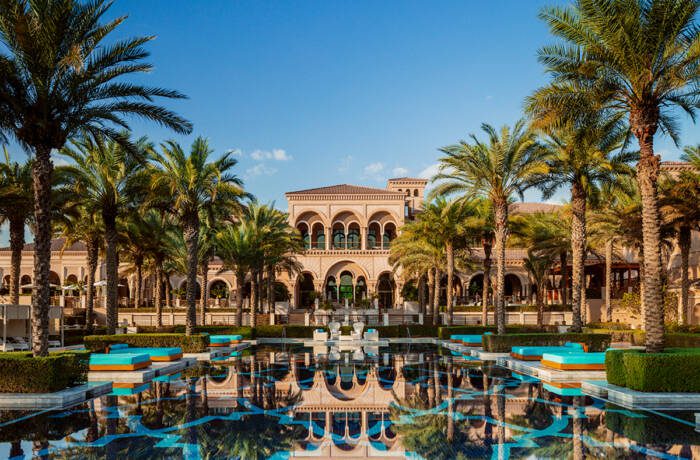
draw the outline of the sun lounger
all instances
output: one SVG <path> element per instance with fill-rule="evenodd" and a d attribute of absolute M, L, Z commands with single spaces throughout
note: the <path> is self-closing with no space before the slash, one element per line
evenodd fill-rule
<path fill-rule="evenodd" d="M 140 348 L 130 348 L 110 349 L 110 354 L 121 354 L 125 353 L 132 354 L 145 354 L 149 356 L 151 361 L 158 362 L 167 362 L 179 360 L 183 355 L 181 348 L 177 347 L 157 347 L 147 348 L 144 347 Z"/>
<path fill-rule="evenodd" d="M 29 350 L 30 348 L 29 344 L 27 343 L 23 337 L 11 337 L 7 340 L 13 345 L 15 350 L 24 351 Z"/>
<path fill-rule="evenodd" d="M 90 354 L 89 365 L 89 371 L 131 371 L 145 368 L 151 366 L 151 361 L 148 354 L 140 353 L 123 353 L 95 354 Z"/>
<path fill-rule="evenodd" d="M 605 370 L 605 352 L 595 352 L 591 353 L 581 352 L 556 352 L 552 353 L 543 353 L 541 362 L 543 366 L 560 370 Z"/>
<path fill-rule="evenodd" d="M 328 340 L 328 333 L 322 329 L 315 329 L 313 333 L 313 340 L 316 341 L 322 341 L 324 342 Z"/>
<path fill-rule="evenodd" d="M 226 347 L 240 343 L 242 339 L 242 335 L 211 335 L 209 338 L 209 347 Z"/>
<path fill-rule="evenodd" d="M 367 341 L 379 341 L 379 333 L 376 329 L 372 328 L 369 328 L 364 334 L 364 340 Z"/>
<path fill-rule="evenodd" d="M 543 382 L 543 388 L 550 392 L 560 396 L 582 396 L 581 384 L 573 382 Z"/>
<path fill-rule="evenodd" d="M 568 342 L 562 346 L 515 346 L 511 348 L 511 357 L 522 360 L 529 361 L 537 361 L 541 360 L 544 353 L 569 352 L 584 352 L 585 350 L 584 345 L 577 343 L 572 343 Z"/>
<path fill-rule="evenodd" d="M 456 334 L 449 337 L 452 342 L 460 343 L 466 346 L 473 347 L 482 347 L 482 335 L 490 335 L 493 333 L 487 332 L 483 334 Z"/>

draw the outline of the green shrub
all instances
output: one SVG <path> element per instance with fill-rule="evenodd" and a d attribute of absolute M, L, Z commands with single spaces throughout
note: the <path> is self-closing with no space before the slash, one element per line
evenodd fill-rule
<path fill-rule="evenodd" d="M 153 334 L 133 334 L 101 335 L 85 336 L 84 341 L 85 347 L 92 352 L 103 352 L 108 345 L 115 343 L 125 343 L 132 347 L 180 347 L 184 353 L 197 353 L 206 351 L 209 343 L 208 335 L 198 334 L 187 336 L 183 334 L 171 333 L 155 333 Z"/>
<path fill-rule="evenodd" d="M 86 380 L 88 353 L 82 352 L 68 352 L 52 353 L 45 357 L 32 357 L 31 353 L 21 352 L 11 352 L 7 353 L 0 353 L 0 392 L 17 393 L 46 393 L 58 391 L 82 383 Z"/>
<path fill-rule="evenodd" d="M 313 336 L 313 331 L 318 328 L 313 326 L 291 325 L 259 325 L 254 328 L 254 338 L 306 338 L 311 339 Z"/>
<path fill-rule="evenodd" d="M 513 346 L 559 346 L 563 345 L 567 342 L 579 342 L 587 345 L 589 351 L 604 351 L 610 346 L 611 340 L 611 334 L 569 333 L 531 333 L 529 334 L 483 335 L 482 339 L 484 350 L 489 352 L 502 353 L 510 352 Z"/>
<path fill-rule="evenodd" d="M 606 353 L 606 367 L 607 379 L 609 383 L 639 391 L 650 392 L 700 392 L 700 349 L 684 348 L 670 348 L 661 353 L 645 353 L 639 350 L 611 350 Z"/>
<path fill-rule="evenodd" d="M 590 323 L 585 327 L 593 329 L 618 330 L 631 330 L 630 324 L 618 322 L 593 322 L 595 323 Z"/>
<path fill-rule="evenodd" d="M 469 326 L 448 326 L 438 327 L 437 334 L 438 338 L 448 340 L 451 335 L 460 334 L 482 334 L 485 332 L 491 332 L 495 334 L 497 330 L 495 326 L 489 326 L 471 325 Z M 542 328 L 530 325 L 508 325 L 505 330 L 509 333 L 539 333 L 550 330 L 554 330 L 554 326 L 546 326 Z"/>
<path fill-rule="evenodd" d="M 667 417 L 644 411 L 631 411 L 637 416 L 630 416 L 628 411 L 620 411 L 618 407 L 608 403 L 605 408 L 610 409 L 605 411 L 605 424 L 608 429 L 627 439 L 643 445 L 700 445 L 700 433 L 687 428 L 678 422 L 672 421 Z"/>

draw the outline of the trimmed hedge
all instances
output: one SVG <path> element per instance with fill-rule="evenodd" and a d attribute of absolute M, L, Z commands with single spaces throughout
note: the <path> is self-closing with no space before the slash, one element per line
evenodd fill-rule
<path fill-rule="evenodd" d="M 208 336 L 203 334 L 197 334 L 190 336 L 174 333 L 156 333 L 152 334 L 131 334 L 101 335 L 85 336 L 84 341 L 85 347 L 92 352 L 103 352 L 108 345 L 115 343 L 125 343 L 132 347 L 180 347 L 184 353 L 197 353 L 206 351 L 209 344 Z"/>
<path fill-rule="evenodd" d="M 609 383 L 639 391 L 648 392 L 681 392 L 696 393 L 700 392 L 700 349 L 682 348 L 669 348 L 661 353 L 645 353 L 639 350 L 611 350 L 606 353 L 606 369 L 607 379 Z"/>
<path fill-rule="evenodd" d="M 503 353 L 510 352 L 513 346 L 561 346 L 568 342 L 576 342 L 585 343 L 588 347 L 589 351 L 604 351 L 610 346 L 611 340 L 611 334 L 569 333 L 536 333 L 529 334 L 484 335 L 482 339 L 484 350 L 488 352 Z"/>
<path fill-rule="evenodd" d="M 253 339 L 253 332 L 251 328 L 246 326 L 233 326 L 210 325 L 206 326 L 195 326 L 195 333 L 205 333 L 211 335 L 240 335 L 245 339 Z M 147 333 L 151 334 L 158 333 L 170 333 L 185 334 L 185 325 L 178 325 L 176 326 L 165 326 L 161 328 L 158 328 L 154 326 L 138 326 L 137 329 L 138 333 Z"/>
<path fill-rule="evenodd" d="M 491 332 L 495 334 L 497 330 L 496 326 L 486 326 L 473 325 L 469 326 L 450 326 L 438 327 L 438 338 L 448 340 L 452 334 L 482 334 L 485 332 Z M 531 325 L 508 325 L 506 328 L 507 333 L 541 333 L 544 331 L 555 330 L 557 326 L 545 326 L 541 328 Z"/>
<path fill-rule="evenodd" d="M 84 352 L 66 352 L 52 353 L 45 357 L 32 357 L 31 353 L 23 352 L 0 353 L 0 392 L 15 393 L 46 393 L 58 391 L 82 383 L 86 380 L 88 353 Z"/>
<path fill-rule="evenodd" d="M 677 422 L 672 421 L 665 417 L 649 412 L 631 411 L 638 416 L 628 416 L 629 411 L 620 412 L 617 406 L 607 403 L 605 409 L 614 409 L 605 411 L 605 424 L 608 429 L 630 440 L 644 445 L 648 444 L 655 445 L 700 445 L 700 434 L 692 429 Z"/>
<path fill-rule="evenodd" d="M 620 330 L 627 331 L 632 330 L 630 324 L 626 323 L 616 322 L 593 322 L 587 324 L 586 327 L 592 329 L 597 329 L 616 330 Z"/>

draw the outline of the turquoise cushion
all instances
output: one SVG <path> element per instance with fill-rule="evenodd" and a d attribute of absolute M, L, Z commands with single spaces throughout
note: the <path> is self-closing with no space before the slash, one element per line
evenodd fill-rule
<path fill-rule="evenodd" d="M 544 353 L 542 357 L 542 361 L 548 361 L 563 364 L 605 364 L 605 352 L 593 352 L 589 353 L 581 352 L 555 352 L 553 353 Z"/>
<path fill-rule="evenodd" d="M 114 354 L 131 353 L 142 353 L 147 354 L 151 357 L 155 357 L 172 356 L 177 355 L 182 353 L 181 348 L 177 347 L 154 347 L 152 348 L 131 348 L 122 350 L 120 349 L 110 351 Z"/>
<path fill-rule="evenodd" d="M 232 341 L 238 341 L 242 340 L 242 336 L 240 335 L 213 335 L 211 336 L 210 337 L 210 343 L 228 343 Z"/>
<path fill-rule="evenodd" d="M 575 350 L 573 348 L 564 346 L 515 346 L 511 348 L 511 352 L 522 356 L 541 357 L 544 353 L 555 352 L 572 352 Z"/>
<path fill-rule="evenodd" d="M 583 394 L 581 388 L 560 388 L 543 382 L 543 387 L 550 392 L 562 396 L 582 396 Z"/>
<path fill-rule="evenodd" d="M 368 329 L 367 332 L 372 333 L 376 332 L 376 330 L 374 329 Z"/>
<path fill-rule="evenodd" d="M 469 343 L 481 343 L 482 337 L 482 335 L 466 334 L 460 334 L 456 335 L 452 335 L 450 336 L 451 340 L 457 340 Z"/>
<path fill-rule="evenodd" d="M 122 343 L 117 343 L 115 344 L 111 344 L 109 347 L 110 351 L 113 350 L 127 349 L 129 346 L 128 344 Z"/>
<path fill-rule="evenodd" d="M 582 344 L 581 343 L 573 342 L 567 342 L 563 345 L 566 347 L 567 347 L 578 350 L 584 351 L 584 348 Z"/>
<path fill-rule="evenodd" d="M 130 365 L 150 361 L 150 358 L 148 354 L 130 353 L 117 353 L 113 354 L 90 354 L 89 365 Z"/>

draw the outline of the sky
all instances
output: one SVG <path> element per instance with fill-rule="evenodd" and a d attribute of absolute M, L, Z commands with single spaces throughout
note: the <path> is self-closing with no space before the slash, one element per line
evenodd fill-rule
<path fill-rule="evenodd" d="M 187 100 L 163 102 L 194 123 L 194 134 L 185 137 L 136 119 L 131 125 L 136 135 L 147 135 L 156 143 L 171 138 L 188 147 L 196 135 L 208 138 L 217 155 L 232 149 L 239 160 L 237 171 L 247 189 L 261 200 L 286 210 L 284 192 L 333 184 L 346 183 L 383 187 L 388 177 L 430 177 L 435 171 L 440 148 L 478 132 L 483 121 L 498 126 L 513 123 L 522 116 L 523 98 L 548 80 L 535 56 L 538 48 L 554 41 L 537 15 L 539 10 L 557 0 L 423 1 L 253 1 L 119 0 L 109 10 L 109 17 L 129 16 L 114 34 L 115 38 L 152 35 L 156 38 L 147 45 L 154 71 L 134 79 L 141 83 L 175 89 L 189 96 Z M 681 152 L 669 139 L 657 136 L 657 150 L 665 160 L 677 159 Z M 684 118 L 682 136 L 684 144 L 700 143 L 699 130 Z M 530 201 L 541 198 L 534 190 L 525 197 Z M 14 147 L 12 155 L 21 160 L 24 156 Z M 6 230 L 0 234 L 0 242 L 7 243 Z M 564 190 L 553 199 L 560 201 L 566 196 Z"/>

